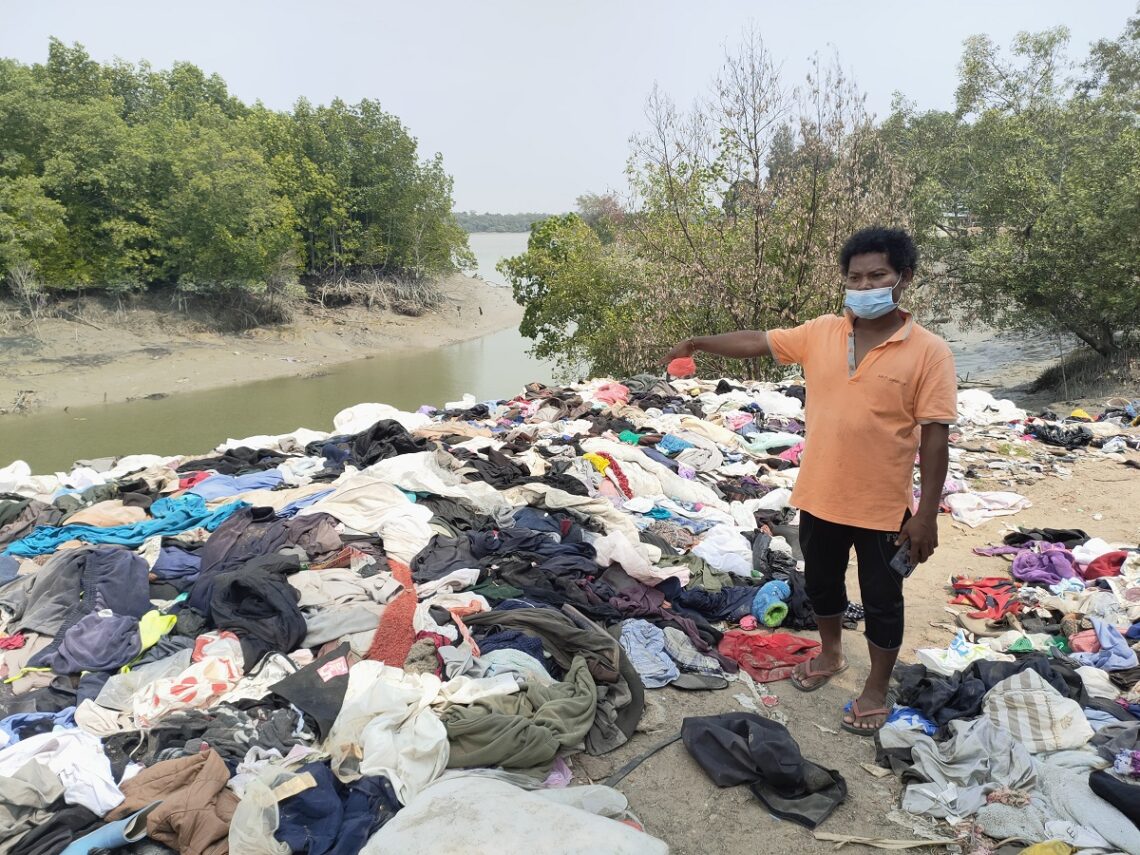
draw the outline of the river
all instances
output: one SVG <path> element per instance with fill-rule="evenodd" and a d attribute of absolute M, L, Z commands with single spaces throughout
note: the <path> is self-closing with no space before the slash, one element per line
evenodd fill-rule
<path fill-rule="evenodd" d="M 333 416 L 343 408 L 362 402 L 384 402 L 410 411 L 425 403 L 437 406 L 470 393 L 481 399 L 500 398 L 517 393 L 528 381 L 552 382 L 555 368 L 526 354 L 530 342 L 511 328 L 471 341 L 425 351 L 400 353 L 334 366 L 320 377 L 275 379 L 208 391 L 180 394 L 159 400 L 143 400 L 0 418 L 0 467 L 14 459 L 25 459 L 37 473 L 65 469 L 75 460 L 135 453 L 204 453 L 226 438 L 282 433 L 300 426 L 330 430 Z M 1032 378 L 1059 353 L 1056 338 L 1015 337 L 998 333 L 946 330 L 956 355 L 959 377 L 1009 386 Z M 500 259 L 526 251 L 527 234 L 470 234 L 470 245 L 476 257 L 478 275 L 496 286 L 507 284 L 494 268 Z"/>

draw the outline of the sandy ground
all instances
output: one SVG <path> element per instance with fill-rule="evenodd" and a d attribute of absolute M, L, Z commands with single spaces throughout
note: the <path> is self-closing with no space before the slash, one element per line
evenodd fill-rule
<path fill-rule="evenodd" d="M 242 382 L 319 373 L 324 367 L 390 351 L 434 348 L 479 337 L 518 324 L 523 311 L 511 298 L 510 289 L 485 285 L 481 280 L 457 274 L 440 283 L 447 298 L 441 308 L 417 318 L 354 307 L 334 310 L 311 306 L 291 325 L 236 334 L 195 331 L 189 323 L 171 327 L 171 315 L 138 308 L 129 313 L 91 312 L 82 319 L 54 318 L 40 321 L 37 326 L 0 325 L 0 357 L 5 367 L 0 379 L 0 412 L 23 408 L 37 410 L 123 401 L 146 396 L 216 388 Z"/>
<path fill-rule="evenodd" d="M 947 611 L 949 577 L 964 573 L 976 576 L 1005 573 L 1008 565 L 999 558 L 974 557 L 972 548 L 999 542 L 1006 526 L 1078 527 L 1110 541 L 1140 543 L 1140 472 L 1110 461 L 1090 458 L 1075 465 L 1071 481 L 1050 477 L 1017 489 L 1033 501 L 1033 508 L 971 529 L 940 517 L 940 549 L 907 583 L 907 636 L 901 659 L 913 663 L 915 647 L 946 647 L 953 634 L 941 624 L 955 620 Z M 744 786 L 717 790 L 677 741 L 643 763 L 618 785 L 649 832 L 668 842 L 676 855 L 738 855 L 745 852 L 830 852 L 835 844 L 816 841 L 809 830 L 771 816 Z M 874 762 L 874 741 L 842 732 L 838 725 L 843 704 L 858 694 L 868 666 L 865 643 L 857 634 L 848 634 L 847 651 L 853 667 L 815 693 L 800 693 L 787 681 L 769 684 L 805 757 L 842 773 L 848 785 L 848 798 L 818 831 L 867 837 L 915 838 L 914 830 L 887 820 L 886 815 L 898 806 L 901 790 L 895 777 L 875 778 L 861 766 Z M 573 763 L 576 780 L 599 782 L 637 756 L 678 731 L 682 717 L 744 710 L 733 696 L 747 689 L 734 682 L 726 691 L 697 693 L 667 688 L 646 693 L 661 710 L 656 731 L 638 734 L 624 747 L 604 757 L 576 756 Z M 856 574 L 852 565 L 848 580 L 850 596 L 859 600 Z M 845 846 L 843 851 L 876 852 L 865 846 Z M 654 719 L 648 710 L 642 726 Z"/>

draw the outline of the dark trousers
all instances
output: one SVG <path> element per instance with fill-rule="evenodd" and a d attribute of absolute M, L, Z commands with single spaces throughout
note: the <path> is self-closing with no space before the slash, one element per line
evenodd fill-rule
<path fill-rule="evenodd" d="M 835 617 L 845 613 L 849 601 L 845 583 L 846 570 L 852 547 L 856 550 L 862 604 L 865 611 L 865 637 L 875 646 L 888 650 L 898 649 L 902 644 L 904 623 L 903 579 L 888 565 L 899 548 L 894 544 L 897 531 L 885 532 L 834 523 L 821 519 L 801 510 L 799 540 L 805 563 L 806 589 L 817 617 Z M 908 511 L 903 519 L 904 524 L 910 515 Z"/>

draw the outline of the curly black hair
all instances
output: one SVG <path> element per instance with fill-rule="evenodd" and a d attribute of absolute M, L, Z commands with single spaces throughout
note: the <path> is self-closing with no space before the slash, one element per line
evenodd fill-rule
<path fill-rule="evenodd" d="M 847 275 L 850 259 L 857 255 L 872 253 L 886 253 L 891 266 L 896 273 L 901 273 L 908 268 L 913 272 L 917 269 L 918 251 L 911 236 L 905 230 L 878 226 L 872 226 L 858 231 L 851 236 L 844 245 L 840 255 L 840 266 L 843 274 Z"/>

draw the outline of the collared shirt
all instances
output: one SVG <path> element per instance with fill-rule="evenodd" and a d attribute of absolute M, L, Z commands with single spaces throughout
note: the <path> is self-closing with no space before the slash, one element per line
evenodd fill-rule
<path fill-rule="evenodd" d="M 904 512 L 912 506 L 913 468 L 921 424 L 955 422 L 957 381 L 952 352 L 942 339 L 916 323 L 910 314 L 900 311 L 905 324 L 886 341 L 869 351 L 856 367 L 853 315 L 824 315 L 795 328 L 769 331 L 768 340 L 772 353 L 782 364 L 802 364 L 807 384 L 807 430 L 802 464 L 792 496 L 792 504 L 830 522 L 883 531 L 898 531 Z"/>

